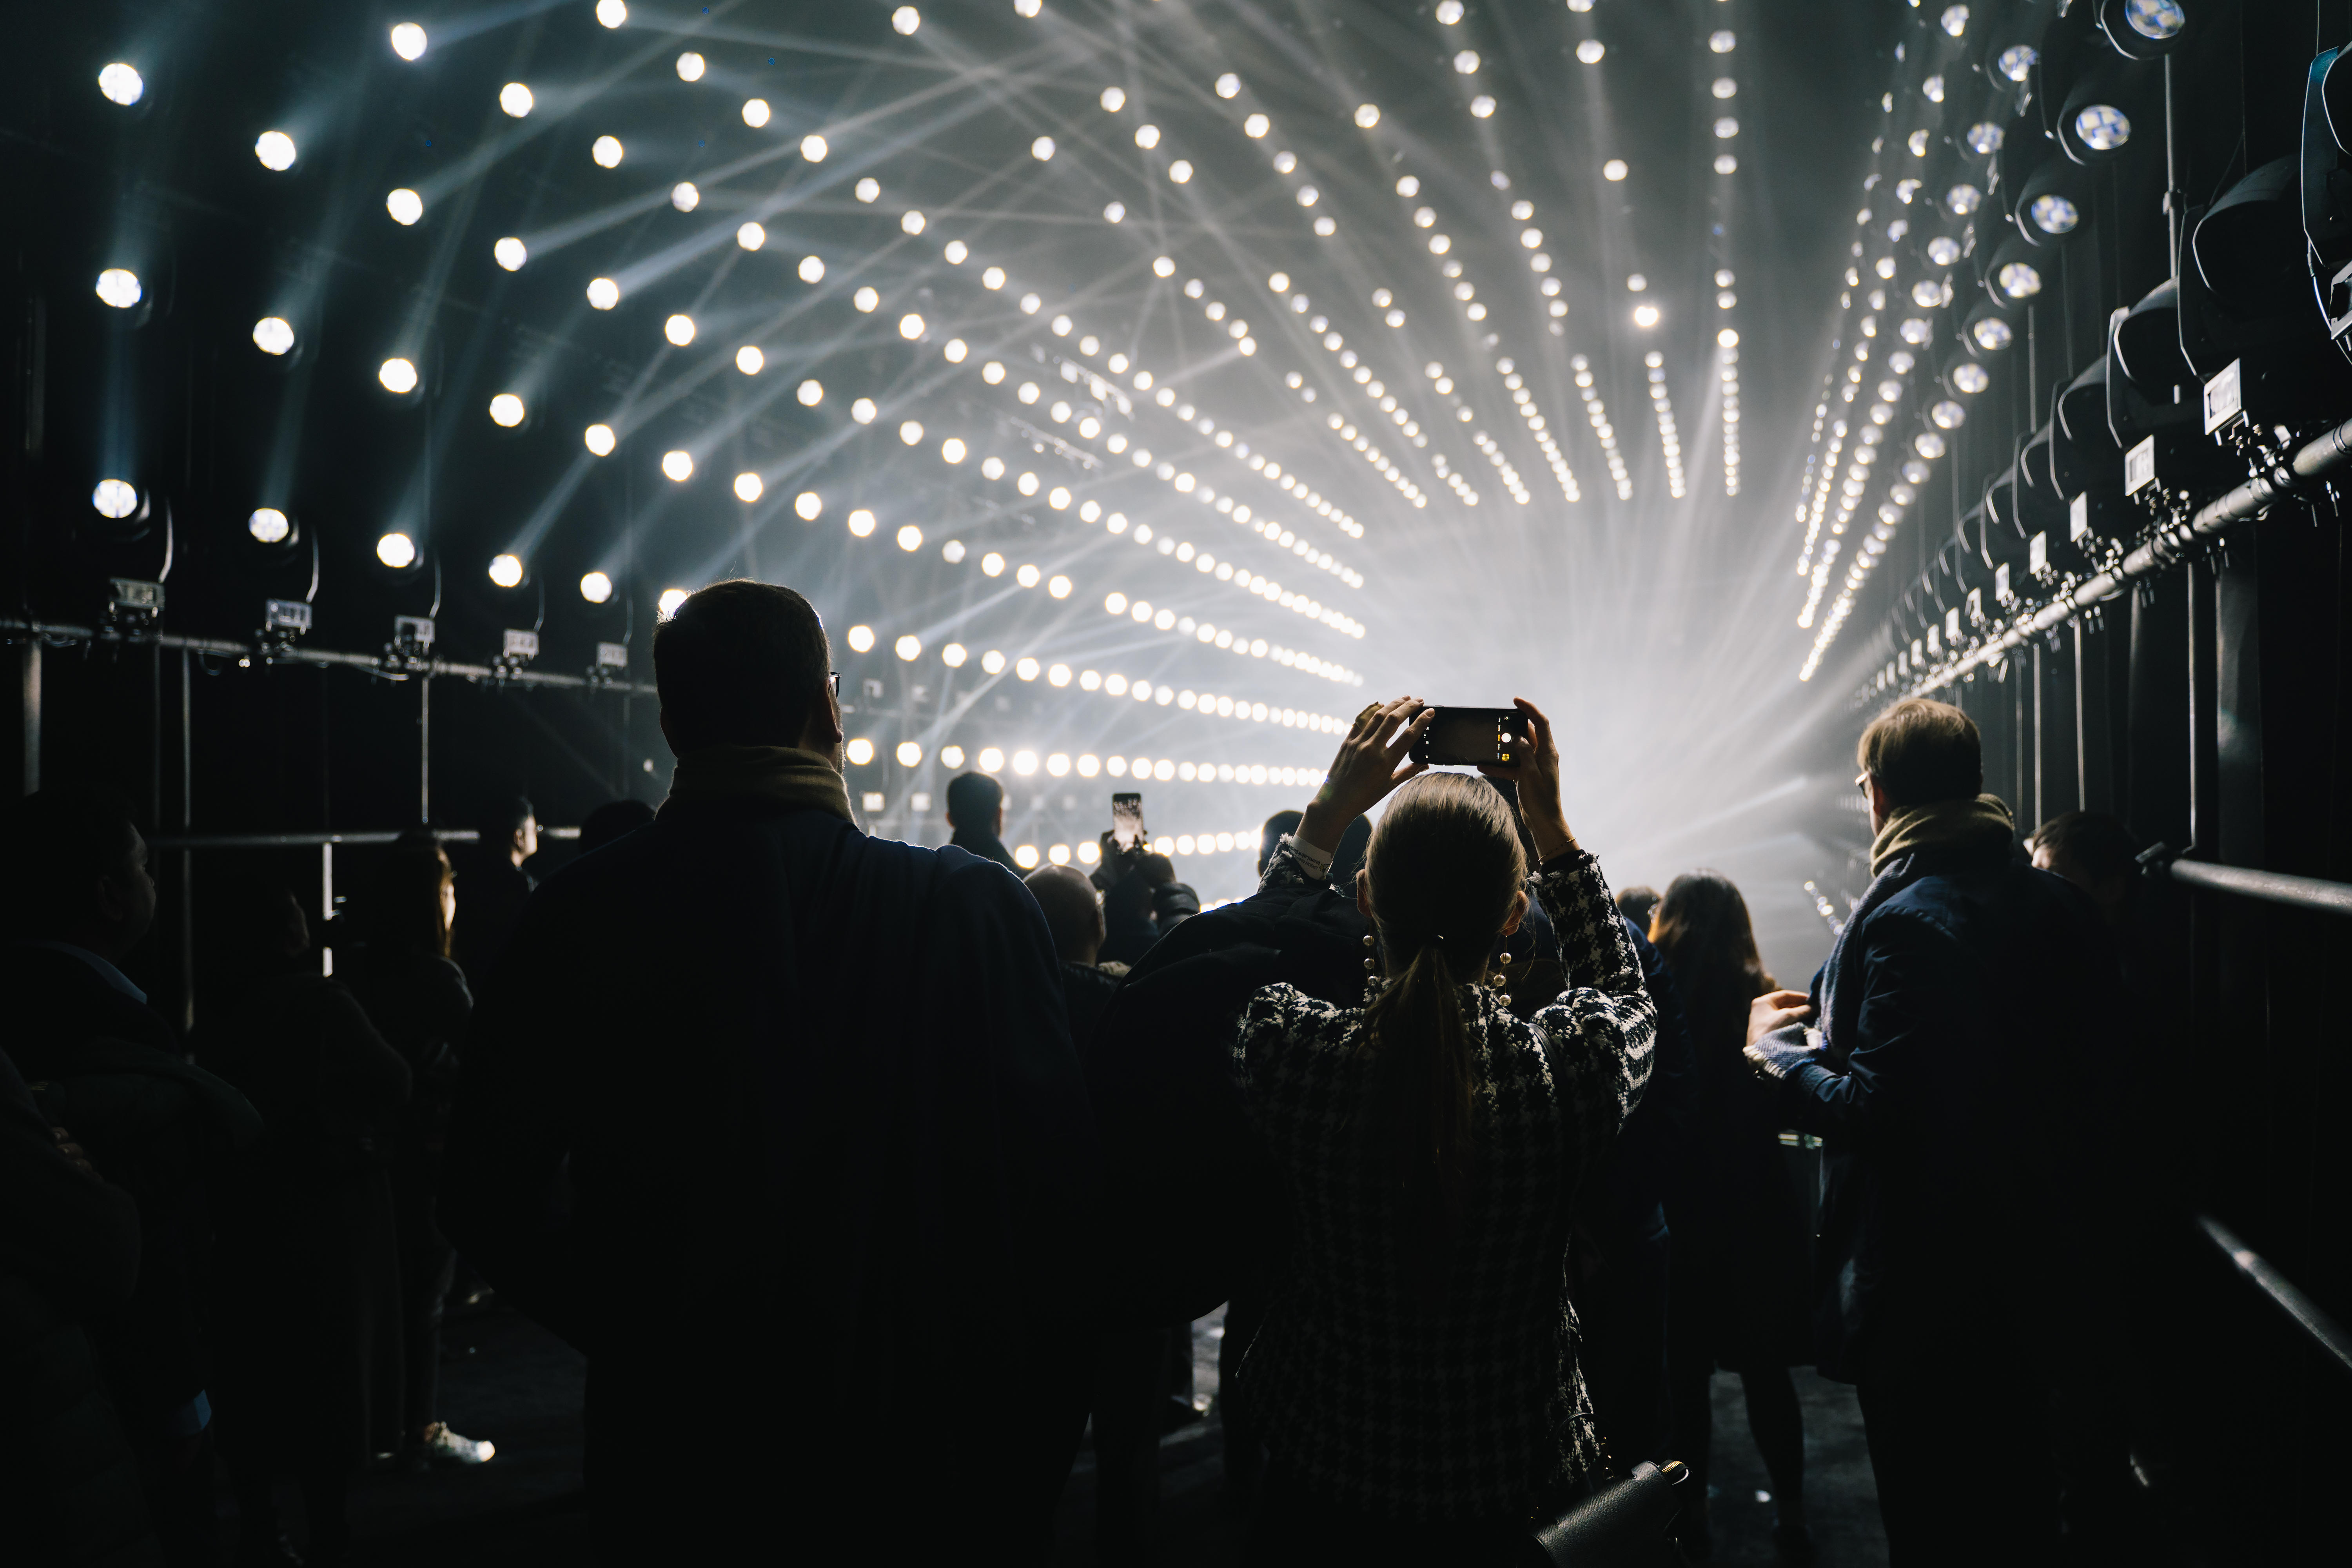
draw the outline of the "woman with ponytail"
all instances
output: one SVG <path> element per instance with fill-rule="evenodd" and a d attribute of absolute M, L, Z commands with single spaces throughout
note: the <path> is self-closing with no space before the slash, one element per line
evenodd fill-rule
<path fill-rule="evenodd" d="M 1580 1178 L 1604 1155 L 1647 1081 L 1656 1015 L 1598 863 L 1571 837 L 1559 806 L 1559 758 L 1548 721 L 1522 700 L 1532 742 L 1517 763 L 1484 771 L 1515 783 L 1538 863 L 1532 877 L 1510 807 L 1486 783 L 1407 761 L 1430 711 L 1411 697 L 1365 709 L 1339 751 L 1326 784 L 1265 869 L 1267 889 L 1320 882 L 1346 828 L 1387 797 L 1355 886 L 1358 906 L 1370 921 L 1363 1005 L 1338 1007 L 1281 983 L 1253 993 L 1239 1016 L 1234 1065 L 1249 1115 L 1278 1171 L 1291 1236 L 1288 1261 L 1235 1380 L 1263 1425 L 1271 1458 L 1251 1552 L 1254 1563 L 1501 1562 L 1535 1520 L 1573 1500 L 1601 1458 L 1577 1359 L 1578 1325 L 1565 1289 L 1571 1199 Z M 1496 987 L 1488 957 L 1527 913 L 1531 889 L 1559 931 L 1567 990 L 1523 1022 Z"/>

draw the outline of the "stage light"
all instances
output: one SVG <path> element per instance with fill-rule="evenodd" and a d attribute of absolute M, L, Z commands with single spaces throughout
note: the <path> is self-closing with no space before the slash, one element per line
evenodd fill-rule
<path fill-rule="evenodd" d="M 852 510 L 845 519 L 847 528 L 854 537 L 862 538 L 869 537 L 877 529 L 877 520 L 875 514 L 869 510 L 861 508 Z"/>
<path fill-rule="evenodd" d="M 612 578 L 604 571 L 590 571 L 580 579 L 579 589 L 583 598 L 591 605 L 602 605 L 609 601 L 613 595 L 614 586 Z"/>
<path fill-rule="evenodd" d="M 599 23 L 608 29 L 616 29 L 624 25 L 627 19 L 628 12 L 625 0 L 598 0 L 594 13 Z"/>
<path fill-rule="evenodd" d="M 1964 35 L 1970 16 L 1969 7 L 1965 4 L 1949 5 L 1940 14 L 1939 24 L 1951 37 L 1958 38 Z"/>
<path fill-rule="evenodd" d="M 1734 138 L 1738 134 L 1738 122 L 1735 117 L 1725 116 L 1716 119 L 1712 127 L 1715 137 L 1719 140 L 1727 140 Z"/>
<path fill-rule="evenodd" d="M 525 574 L 523 563 L 516 554 L 501 553 L 493 557 L 488 567 L 488 574 L 494 584 L 504 589 L 514 589 L 522 583 Z"/>
<path fill-rule="evenodd" d="M 878 416 L 878 408 L 872 399 L 862 397 L 854 401 L 851 406 L 851 416 L 854 421 L 862 425 L 871 424 Z"/>
<path fill-rule="evenodd" d="M 1055 151 L 1055 142 L 1050 136 L 1041 135 L 1034 140 L 1031 145 L 1031 154 L 1039 161 L 1050 161 Z"/>
<path fill-rule="evenodd" d="M 124 268 L 107 268 L 99 275 L 95 287 L 96 295 L 105 303 L 116 309 L 128 310 L 137 305 L 143 297 L 143 288 L 135 274 Z"/>
<path fill-rule="evenodd" d="M 1997 352 L 2009 348 L 2014 340 L 2014 331 L 2008 321 L 1998 316 L 1986 316 L 1974 322 L 1969 330 L 1979 348 L 1987 352 Z"/>
<path fill-rule="evenodd" d="M 1381 118 L 1381 111 L 1375 104 L 1364 103 L 1358 106 L 1354 113 L 1355 123 L 1360 128 L 1370 129 L 1378 125 Z"/>
<path fill-rule="evenodd" d="M 1163 279 L 1171 277 L 1176 268 L 1171 258 L 1161 256 L 1155 258 L 1152 264 L 1152 269 L 1155 275 Z"/>
<path fill-rule="evenodd" d="M 427 47 L 427 37 L 424 27 L 414 23 L 404 23 L 394 26 L 390 31 L 390 43 L 394 53 L 402 59 L 412 62 L 422 57 Z"/>
<path fill-rule="evenodd" d="M 688 83 L 698 80 L 705 73 L 707 63 L 703 56 L 697 52 L 688 51 L 677 57 L 675 68 L 678 77 Z"/>
<path fill-rule="evenodd" d="M 528 259 L 527 248 L 521 240 L 515 237 L 504 237 L 496 241 L 493 247 L 494 259 L 501 268 L 510 271 L 519 270 Z"/>
<path fill-rule="evenodd" d="M 939 754 L 939 760 L 943 766 L 951 770 L 962 768 L 966 756 L 961 747 L 950 744 L 942 748 Z"/>
<path fill-rule="evenodd" d="M 941 443 L 940 453 L 942 459 L 950 465 L 961 463 L 967 455 L 968 448 L 961 439 L 950 437 Z"/>
<path fill-rule="evenodd" d="M 737 351 L 733 360 L 736 367 L 742 374 L 754 375 L 761 372 L 765 363 L 763 352 L 755 345 L 745 345 Z"/>
<path fill-rule="evenodd" d="M 1160 132 L 1155 124 L 1147 123 L 1138 127 L 1133 135 L 1135 145 L 1147 150 L 1155 149 L 1160 139 Z"/>
<path fill-rule="evenodd" d="M 740 117 L 746 125 L 754 129 L 764 128 L 769 122 L 772 117 L 771 106 L 762 99 L 753 98 L 745 101 L 740 110 Z"/>
<path fill-rule="evenodd" d="M 1612 158 L 1604 163 L 1601 170 L 1604 179 L 1612 182 L 1621 182 L 1627 178 L 1629 171 L 1628 165 L 1624 160 Z"/>
<path fill-rule="evenodd" d="M 759 501 L 764 491 L 763 482 L 757 473 L 746 471 L 737 475 L 733 482 L 733 490 L 738 499 L 747 504 Z"/>
<path fill-rule="evenodd" d="M 681 212 L 691 212 L 699 205 L 699 189 L 691 182 L 681 182 L 673 186 L 670 195 L 673 207 Z"/>
<path fill-rule="evenodd" d="M 1472 99 L 1469 107 L 1474 117 L 1484 119 L 1491 116 L 1496 106 L 1496 100 L 1490 96 L 1482 94 Z"/>
<path fill-rule="evenodd" d="M 2071 122 L 2074 136 L 2088 149 L 2098 152 L 2108 152 L 2120 149 L 2128 142 L 2132 129 L 2128 116 L 2116 107 L 2105 104 L 2091 104 L 2077 112 Z"/>
<path fill-rule="evenodd" d="M 1636 307 L 1633 313 L 1633 320 L 1637 326 L 1645 329 L 1655 327 L 1661 317 L 1661 311 L 1654 305 L 1645 303 Z"/>
<path fill-rule="evenodd" d="M 265 167 L 274 172 L 283 172 L 293 165 L 299 156 L 292 138 L 282 132 L 273 130 L 263 132 L 257 140 L 254 148 L 255 156 Z"/>
<path fill-rule="evenodd" d="M 118 105 L 127 107 L 136 104 L 143 95 L 144 88 L 143 79 L 134 68 L 123 62 L 114 62 L 103 67 L 97 79 L 102 96 Z"/>
<path fill-rule="evenodd" d="M 1456 53 L 1453 59 L 1454 68 L 1458 74 L 1470 75 L 1476 73 L 1480 64 L 1480 58 L 1475 50 L 1465 49 Z"/>
<path fill-rule="evenodd" d="M 251 339 L 261 351 L 273 356 L 280 356 L 289 352 L 295 344 L 295 333 L 290 324 L 283 319 L 272 316 L 263 318 L 255 323 Z"/>
<path fill-rule="evenodd" d="M 694 470 L 694 462 L 691 455 L 683 450 L 674 449 L 664 454 L 660 461 L 661 472 L 673 481 L 682 483 L 691 478 Z"/>
<path fill-rule="evenodd" d="M 923 542 L 923 535 L 919 527 L 910 523 L 901 527 L 895 536 L 898 546 L 904 552 L 912 552 L 919 549 Z"/>
<path fill-rule="evenodd" d="M 131 483 L 118 479 L 100 479 L 92 491 L 91 505 L 100 514 L 111 520 L 118 521 L 131 516 L 139 509 L 140 494 Z"/>
<path fill-rule="evenodd" d="M 908 313 L 901 318 L 898 326 L 899 336 L 910 341 L 920 339 L 926 327 L 923 319 L 919 314 Z"/>
<path fill-rule="evenodd" d="M 376 558 L 385 566 L 394 570 L 405 570 L 416 562 L 417 552 L 413 539 L 405 532 L 392 531 L 381 536 L 375 547 Z"/>
<path fill-rule="evenodd" d="M 1074 585 L 1066 575 L 1056 575 L 1047 582 L 1047 590 L 1050 595 L 1056 599 L 1066 599 L 1072 592 Z"/>
<path fill-rule="evenodd" d="M 878 291 L 870 286 L 861 286 L 852 296 L 853 306 L 861 312 L 870 313 L 878 309 L 880 299 Z"/>
<path fill-rule="evenodd" d="M 2015 83 L 2024 83 L 2040 58 L 2037 49 L 2027 44 L 2016 44 L 2001 51 L 1997 58 L 1996 65 L 2000 74 Z"/>
<path fill-rule="evenodd" d="M 1193 167 L 1188 160 L 1177 159 L 1170 165 L 1168 173 L 1170 178 L 1173 183 L 1181 184 L 1189 183 L 1193 172 Z"/>
<path fill-rule="evenodd" d="M 968 651 L 961 644 L 950 642 L 942 648 L 940 655 L 943 663 L 951 668 L 961 668 L 968 658 Z M 961 758 L 950 762 L 943 752 L 941 760 L 950 766 L 960 765 Z"/>
<path fill-rule="evenodd" d="M 895 750 L 896 760 L 903 766 L 910 768 L 918 766 L 922 762 L 923 751 L 919 742 L 910 740 L 899 742 Z"/>
<path fill-rule="evenodd" d="M 1737 44 L 1736 35 L 1728 29 L 1714 31 L 1709 37 L 1708 45 L 1710 51 L 1718 54 L 1727 54 L 1734 51 Z"/>
<path fill-rule="evenodd" d="M 1240 79 L 1234 73 L 1227 72 L 1220 75 L 1214 82 L 1214 90 L 1221 99 L 1230 100 L 1237 96 L 1241 89 Z"/>
<path fill-rule="evenodd" d="M 1023 588 L 1031 588 L 1036 586 L 1041 579 L 1040 570 L 1033 563 L 1024 563 L 1015 573 L 1016 581 Z"/>
<path fill-rule="evenodd" d="M 814 521 L 821 515 L 823 507 L 822 498 L 815 491 L 803 491 L 795 497 L 793 506 L 795 513 L 803 521 Z"/>
<path fill-rule="evenodd" d="M 503 111 L 511 117 L 519 119 L 527 117 L 536 105 L 534 96 L 527 85 L 518 82 L 509 82 L 501 89 L 499 97 L 499 103 Z"/>
<path fill-rule="evenodd" d="M 1098 100 L 1102 108 L 1108 112 L 1118 112 L 1124 107 L 1126 96 L 1122 89 L 1115 86 L 1103 89 Z"/>
<path fill-rule="evenodd" d="M 1984 193 L 1974 184 L 1963 182 L 1953 185 L 1946 194 L 1945 205 L 1955 216 L 1967 216 L 1976 211 L 1982 202 Z"/>
<path fill-rule="evenodd" d="M 596 457 L 607 457 L 616 448 L 616 437 L 612 426 L 599 423 L 591 425 L 583 431 L 583 444 Z"/>
<path fill-rule="evenodd" d="M 898 432 L 902 443 L 910 447 L 919 444 L 925 432 L 919 421 L 907 420 L 900 425 Z"/>
<path fill-rule="evenodd" d="M 1981 156 L 1989 156 L 2000 151 L 2005 143 L 2005 131 L 1999 124 L 1990 121 L 1980 121 L 1971 125 L 1966 134 L 1965 139 L 1971 151 Z"/>
<path fill-rule="evenodd" d="M 1576 57 L 1581 63 L 1598 64 L 1605 56 L 1605 46 L 1598 39 L 1586 39 L 1579 44 L 1576 50 Z"/>
<path fill-rule="evenodd" d="M 2002 264 L 1996 271 L 1995 279 L 2001 293 L 2011 300 L 2022 300 L 2039 293 L 2043 286 L 2042 276 L 2037 268 L 2025 261 L 2011 261 Z"/>
<path fill-rule="evenodd" d="M 688 591 L 678 587 L 672 587 L 663 591 L 657 600 L 657 613 L 661 618 L 667 619 L 675 616 L 690 595 Z"/>
<path fill-rule="evenodd" d="M 1246 136 L 1255 139 L 1262 139 L 1270 132 L 1270 119 L 1263 112 L 1254 112 L 1245 118 L 1243 128 Z"/>
<path fill-rule="evenodd" d="M 1943 430 L 1956 429 L 1965 423 L 1967 416 L 1965 406 L 1950 399 L 1936 403 L 1929 411 L 1931 421 Z"/>
<path fill-rule="evenodd" d="M 379 367 L 378 380 L 384 388 L 397 395 L 405 395 L 414 391 L 420 380 L 414 363 L 404 358 L 395 357 L 384 360 Z"/>
<path fill-rule="evenodd" d="M 981 564 L 983 574 L 992 578 L 1002 575 L 1006 569 L 1007 562 L 1000 552 L 991 552 L 983 555 Z"/>
<path fill-rule="evenodd" d="M 968 345 L 961 339 L 951 339 L 943 346 L 942 354 L 949 363 L 961 363 L 967 358 L 969 351 Z"/>
<path fill-rule="evenodd" d="M 862 654 L 870 651 L 876 644 L 876 635 L 870 626 L 861 624 L 852 626 L 847 631 L 845 640 L 852 650 Z"/>
<path fill-rule="evenodd" d="M 1717 155 L 1714 161 L 1714 171 L 1718 174 L 1726 175 L 1735 173 L 1738 167 L 1737 157 L 1727 153 Z"/>
<path fill-rule="evenodd" d="M 696 324 L 690 316 L 680 313 L 669 316 L 665 322 L 664 332 L 667 341 L 675 346 L 688 346 L 693 342 L 696 334 Z"/>
<path fill-rule="evenodd" d="M 488 405 L 488 413 L 494 422 L 503 427 L 511 428 L 520 424 L 527 415 L 523 400 L 518 395 L 509 392 L 494 395 Z"/>
<path fill-rule="evenodd" d="M 740 247 L 747 251 L 756 251 L 763 247 L 767 237 L 765 228 L 757 222 L 746 222 L 737 228 L 735 238 Z"/>
<path fill-rule="evenodd" d="M 2100 0 L 2097 25 L 2118 53 L 2134 59 L 2155 59 L 2180 46 L 2193 18 L 2177 0 Z"/>
<path fill-rule="evenodd" d="M 903 36 L 910 36 L 917 32 L 922 20 L 919 12 L 914 5 L 901 5 L 893 12 L 891 19 L 894 29 Z"/>
<path fill-rule="evenodd" d="M 894 651 L 902 661 L 912 662 L 920 657 L 923 646 L 919 637 L 910 634 L 902 636 L 894 643 Z"/>

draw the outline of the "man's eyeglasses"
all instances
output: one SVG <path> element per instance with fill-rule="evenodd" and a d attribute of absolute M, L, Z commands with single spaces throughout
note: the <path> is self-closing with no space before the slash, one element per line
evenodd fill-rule
<path fill-rule="evenodd" d="M 837 700 L 839 694 L 842 677 L 838 671 L 829 672 L 828 681 L 829 694 Z"/>

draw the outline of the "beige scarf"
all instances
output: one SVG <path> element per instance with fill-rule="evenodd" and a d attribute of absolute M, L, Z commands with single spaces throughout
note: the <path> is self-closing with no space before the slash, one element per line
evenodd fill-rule
<path fill-rule="evenodd" d="M 1874 878 L 1896 860 L 1921 850 L 1964 848 L 1988 853 L 2013 838 L 2014 824 L 2010 808 L 1999 797 L 1987 794 L 1969 800 L 1948 800 L 1895 809 L 1877 834 L 1871 849 L 1871 869 Z"/>
<path fill-rule="evenodd" d="M 843 775 L 824 752 L 798 748 L 745 745 L 716 745 L 687 753 L 677 760 L 668 798 L 671 802 L 751 798 L 787 807 L 818 807 L 855 823 Z"/>

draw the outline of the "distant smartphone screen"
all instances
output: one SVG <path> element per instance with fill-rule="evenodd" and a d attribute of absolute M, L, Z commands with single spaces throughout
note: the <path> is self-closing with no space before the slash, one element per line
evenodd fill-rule
<path fill-rule="evenodd" d="M 1146 840 L 1140 793 L 1117 793 L 1112 795 L 1112 831 L 1115 844 L 1121 851 L 1133 850 Z"/>
<path fill-rule="evenodd" d="M 1526 716 L 1517 709 L 1440 708 L 1411 753 L 1415 761 L 1439 766 L 1507 764 L 1517 762 L 1526 742 Z"/>

